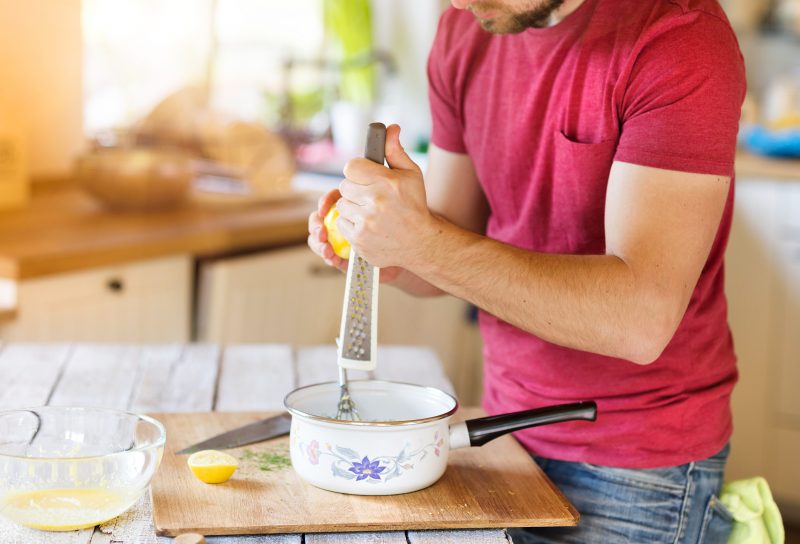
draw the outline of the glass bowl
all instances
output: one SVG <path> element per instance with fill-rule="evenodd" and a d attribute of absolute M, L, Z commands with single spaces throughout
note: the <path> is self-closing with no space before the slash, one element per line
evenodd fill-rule
<path fill-rule="evenodd" d="M 165 427 L 153 418 L 123 411 L 95 408 L 42 407 L 27 409 L 0 411 L 0 514 L 16 523 L 41 530 L 66 531 L 92 527 L 116 517 L 136 503 L 148 486 L 161 460 L 166 437 Z"/>

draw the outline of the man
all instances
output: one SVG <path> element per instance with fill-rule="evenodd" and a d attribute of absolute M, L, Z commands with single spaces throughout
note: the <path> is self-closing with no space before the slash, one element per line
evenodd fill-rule
<path fill-rule="evenodd" d="M 729 397 L 737 376 L 723 290 L 723 257 L 731 224 L 735 141 L 745 86 L 744 68 L 736 39 L 716 0 L 457 0 L 442 17 L 428 65 L 433 131 L 426 178 L 400 147 L 398 126 L 389 127 L 385 151 L 390 169 L 359 158 L 348 162 L 340 189 L 327 194 L 309 220 L 309 246 L 329 264 L 344 269 L 345 263 L 333 254 L 320 218 L 337 202 L 340 230 L 361 255 L 382 270 L 382 279 L 417 295 L 453 294 L 478 306 L 485 347 L 485 408 L 491 413 L 589 399 L 598 401 L 598 421 L 561 424 L 515 434 L 582 514 L 578 528 L 514 531 L 515 542 L 725 542 L 731 521 L 717 499 L 732 428 Z"/>

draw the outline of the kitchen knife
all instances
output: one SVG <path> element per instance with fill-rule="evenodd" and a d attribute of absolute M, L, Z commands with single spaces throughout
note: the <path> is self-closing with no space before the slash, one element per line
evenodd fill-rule
<path fill-rule="evenodd" d="M 207 449 L 229 449 L 251 444 L 288 434 L 291 426 L 291 415 L 287 413 L 282 414 L 252 423 L 223 433 L 183 449 L 177 454 L 188 454 Z"/>

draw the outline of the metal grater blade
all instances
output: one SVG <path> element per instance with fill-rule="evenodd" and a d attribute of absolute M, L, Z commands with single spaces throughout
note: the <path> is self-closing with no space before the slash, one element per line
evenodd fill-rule
<path fill-rule="evenodd" d="M 379 280 L 379 269 L 371 265 L 352 248 L 348 266 L 338 351 L 338 363 L 340 367 L 348 369 L 373 370 L 376 365 L 377 337 L 377 315 Z M 379 164 L 384 164 L 385 126 L 380 123 L 372 123 L 369 128 L 365 153 L 365 157 Z"/>
<path fill-rule="evenodd" d="M 345 307 L 342 320 L 341 341 L 339 360 L 339 367 L 366 370 L 373 370 L 376 365 L 377 331 L 377 314 L 379 270 L 351 250 L 351 256 L 347 276 Z"/>

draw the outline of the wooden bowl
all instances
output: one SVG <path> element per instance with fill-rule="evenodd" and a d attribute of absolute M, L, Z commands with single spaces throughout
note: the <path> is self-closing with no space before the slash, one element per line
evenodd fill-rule
<path fill-rule="evenodd" d="M 175 149 L 135 148 L 102 148 L 91 152 L 79 158 L 77 166 L 77 178 L 84 188 L 107 207 L 113 210 L 136 211 L 162 210 L 176 207 L 186 200 L 194 175 L 191 156 Z"/>

